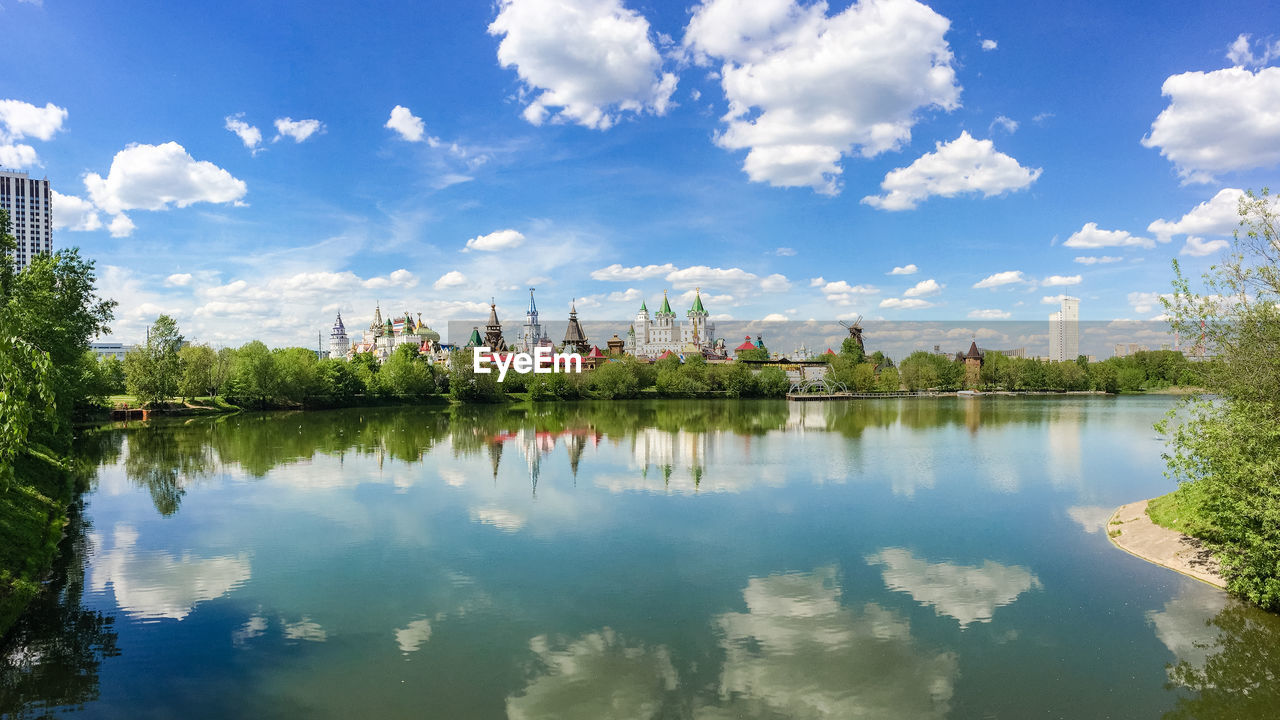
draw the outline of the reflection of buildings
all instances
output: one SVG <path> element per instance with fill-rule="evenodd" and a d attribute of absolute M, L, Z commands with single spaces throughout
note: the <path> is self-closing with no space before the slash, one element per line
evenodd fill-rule
<path fill-rule="evenodd" d="M 543 458 L 554 451 L 560 440 L 564 440 L 572 476 L 576 479 L 580 462 L 586 447 L 598 445 L 601 435 L 590 427 L 579 427 L 556 432 L 535 430 L 526 428 L 514 431 L 506 431 L 490 437 L 485 440 L 492 467 L 493 477 L 497 477 L 503 447 L 508 444 L 514 445 L 526 461 L 534 493 L 541 474 Z"/>
<path fill-rule="evenodd" d="M 1062 361 L 1075 360 L 1079 354 L 1079 333 L 1078 329 L 1079 311 L 1079 299 L 1063 296 L 1061 303 L 1061 310 L 1050 315 L 1049 320 L 1049 336 L 1050 344 L 1049 361 Z"/>

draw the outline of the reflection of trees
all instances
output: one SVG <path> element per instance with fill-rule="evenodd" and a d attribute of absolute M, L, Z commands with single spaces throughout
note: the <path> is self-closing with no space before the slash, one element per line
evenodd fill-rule
<path fill-rule="evenodd" d="M 1256 718 L 1275 718 L 1280 710 L 1280 618 L 1238 602 L 1231 602 L 1207 623 L 1218 631 L 1216 639 L 1205 648 L 1209 652 L 1202 665 L 1182 658 L 1170 671 L 1171 686 L 1184 686 L 1195 692 L 1195 696 L 1179 698 L 1175 709 L 1165 715 L 1166 720 L 1240 720 Z"/>
<path fill-rule="evenodd" d="M 69 523 L 51 574 L 52 580 L 13 627 L 0 648 L 0 717 L 41 717 L 52 707 L 82 705 L 97 698 L 99 691 L 99 666 L 103 658 L 118 655 L 112 618 L 82 608 L 81 601 L 84 585 L 85 528 L 80 506 L 71 508 Z"/>
<path fill-rule="evenodd" d="M 158 512 L 168 517 L 177 511 L 186 487 L 192 481 L 207 476 L 212 469 L 213 459 L 209 441 L 209 426 L 202 424 L 187 426 L 170 423 L 160 423 L 139 428 L 129 435 L 129 451 L 124 464 L 127 477 L 136 484 L 147 488 Z"/>

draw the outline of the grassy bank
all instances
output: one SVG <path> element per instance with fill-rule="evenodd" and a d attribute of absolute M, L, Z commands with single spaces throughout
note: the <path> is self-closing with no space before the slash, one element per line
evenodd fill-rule
<path fill-rule="evenodd" d="M 1197 483 L 1184 483 L 1175 491 L 1148 501 L 1147 513 L 1152 522 L 1159 526 L 1197 538 L 1212 542 L 1220 536 L 1217 528 L 1207 519 L 1203 508 L 1207 499 L 1204 491 Z"/>
<path fill-rule="evenodd" d="M 22 458 L 13 483 L 0 494 L 0 636 L 4 635 L 30 601 L 39 593 L 43 576 L 54 560 L 67 516 L 67 511 L 76 491 L 72 472 L 61 462 L 41 453 L 31 452 Z"/>

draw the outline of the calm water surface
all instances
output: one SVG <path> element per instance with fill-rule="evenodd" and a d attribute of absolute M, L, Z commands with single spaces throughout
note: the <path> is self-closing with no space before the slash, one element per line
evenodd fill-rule
<path fill-rule="evenodd" d="M 92 432 L 83 453 L 99 467 L 50 592 L 0 650 L 0 714 L 128 718 L 873 718 L 1273 718 L 1279 716 L 1280 619 L 1232 603 L 1214 589 L 1128 556 L 1109 545 L 1104 524 L 1115 505 L 1169 491 L 1153 424 L 1173 404 L 1172 398 L 894 399 L 837 403 L 733 402 L 598 403 L 514 409 L 391 409 L 235 416 Z"/>

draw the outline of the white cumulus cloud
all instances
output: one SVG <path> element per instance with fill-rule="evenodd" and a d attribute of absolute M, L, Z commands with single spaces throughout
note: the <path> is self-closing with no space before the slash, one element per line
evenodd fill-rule
<path fill-rule="evenodd" d="M 985 39 L 981 41 L 981 46 L 984 51 L 992 51 L 997 49 L 998 45 L 997 41 L 990 39 Z"/>
<path fill-rule="evenodd" d="M 526 105 L 522 116 L 535 126 L 547 121 L 574 123 L 602 131 L 614 125 L 624 113 L 665 113 L 677 81 L 675 74 L 662 72 L 663 57 L 650 38 L 650 25 L 642 15 L 624 6 L 620 0 L 498 0 L 498 15 L 488 28 L 489 35 L 501 37 L 497 54 L 501 66 L 514 69 L 524 86 L 520 98 Z"/>
<path fill-rule="evenodd" d="M 1064 247 L 1093 249 L 1111 247 L 1134 247 L 1153 248 L 1156 244 L 1152 239 L 1134 236 L 1127 231 L 1099 229 L 1095 222 L 1089 222 L 1084 225 L 1081 230 L 1074 233 L 1064 242 Z"/>
<path fill-rule="evenodd" d="M 976 309 L 968 312 L 968 318 L 973 319 L 998 320 L 1007 319 L 1012 316 L 1010 312 L 997 309 Z"/>
<path fill-rule="evenodd" d="M 55 190 L 51 190 L 53 228 L 75 231 L 87 231 L 98 230 L 103 226 L 98 213 L 91 202 L 74 195 L 64 195 Z"/>
<path fill-rule="evenodd" d="M 207 161 L 197 161 L 176 141 L 159 145 L 133 144 L 115 154 L 106 178 L 96 173 L 86 174 L 84 181 L 92 202 L 100 209 L 114 216 L 131 209 L 163 210 L 172 206 L 185 207 L 198 202 L 229 203 L 240 200 L 246 194 L 246 185 L 225 170 Z"/>
<path fill-rule="evenodd" d="M 321 121 L 314 119 L 293 120 L 290 116 L 275 119 L 274 124 L 277 131 L 277 136 L 273 138 L 273 142 L 286 137 L 293 139 L 296 143 L 300 143 L 318 133 L 323 132 L 325 126 Z"/>
<path fill-rule="evenodd" d="M 914 264 L 910 264 L 903 266 L 896 266 L 887 274 L 892 275 L 910 275 L 918 272 L 918 267 Z"/>
<path fill-rule="evenodd" d="M 908 289 L 902 294 L 907 297 L 928 297 L 940 293 L 945 286 L 936 282 L 937 281 L 931 278 L 930 279 L 921 281 L 911 288 Z"/>
<path fill-rule="evenodd" d="M 1229 241 L 1222 239 L 1206 240 L 1196 236 L 1188 236 L 1184 246 L 1179 254 L 1191 256 L 1201 257 L 1224 251 L 1229 247 Z"/>
<path fill-rule="evenodd" d="M 257 150 L 262 141 L 262 134 L 259 128 L 248 123 L 243 120 L 244 112 L 225 117 L 225 129 L 237 135 L 245 147 L 251 150 Z"/>
<path fill-rule="evenodd" d="M 636 266 L 626 267 L 616 263 L 591 272 L 590 277 L 595 280 L 625 282 L 643 280 L 666 275 L 676 269 L 675 265 L 668 263 L 657 265 Z"/>
<path fill-rule="evenodd" d="M 0 100 L 0 165 L 12 168 L 23 168 L 39 164 L 38 154 L 31 145 L 16 141 L 29 137 L 48 142 L 61 129 L 68 114 L 67 110 L 49 103 L 42 107 L 14 99 Z"/>
<path fill-rule="evenodd" d="M 1074 262 L 1085 265 L 1104 264 L 1119 262 L 1123 260 L 1123 257 L 1115 256 L 1078 256 L 1074 258 Z"/>
<path fill-rule="evenodd" d="M 451 270 L 437 279 L 433 285 L 433 289 L 440 290 L 460 286 L 466 284 L 467 280 L 466 276 L 462 273 L 456 270 Z"/>
<path fill-rule="evenodd" d="M 831 16 L 825 1 L 803 5 L 793 0 L 705 0 L 694 9 L 682 46 L 695 63 L 720 63 L 719 76 L 728 105 L 724 130 L 715 140 L 724 149 L 749 151 L 742 167 L 752 181 L 787 187 L 809 187 L 826 194 L 839 193 L 842 158 L 852 154 L 870 158 L 906 145 L 922 110 L 958 108 L 960 91 L 945 35 L 950 21 L 916 0 L 862 0 Z"/>
<path fill-rule="evenodd" d="M 464 251 L 475 250 L 489 252 L 514 248 L 522 244 L 525 240 L 525 235 L 513 229 L 505 229 L 468 239 Z"/>
<path fill-rule="evenodd" d="M 1280 123 L 1276 119 L 1275 107 L 1280 106 L 1280 67 L 1267 67 L 1254 71 L 1239 66 L 1210 72 L 1188 72 L 1166 78 L 1161 91 L 1171 102 L 1157 117 L 1141 144 L 1158 150 L 1175 165 L 1186 182 L 1210 182 L 1217 175 L 1225 172 L 1273 166 L 1280 162 Z"/>
<path fill-rule="evenodd" d="M 384 126 L 397 132 L 402 139 L 411 142 L 418 142 L 423 140 L 425 132 L 425 124 L 422 119 L 413 115 L 409 108 L 397 104 L 391 111 L 389 119 Z"/>
<path fill-rule="evenodd" d="M 1023 167 L 1013 157 L 996 151 L 991 140 L 976 140 L 964 130 L 958 138 L 948 143 L 937 142 L 935 152 L 924 154 L 909 166 L 889 171 L 881 185 L 884 195 L 863 197 L 863 203 L 885 210 L 910 210 L 930 196 L 952 197 L 968 193 L 980 193 L 985 197 L 1026 188 L 1039 177 L 1043 170 Z"/>
<path fill-rule="evenodd" d="M 1005 271 L 990 275 L 971 286 L 976 289 L 995 288 L 1006 285 L 1013 284 L 1024 283 L 1028 282 L 1022 271 Z"/>
<path fill-rule="evenodd" d="M 1239 201 L 1244 195 L 1243 189 L 1225 188 L 1215 194 L 1213 198 L 1199 204 L 1177 221 L 1168 221 L 1163 218 L 1153 221 L 1147 229 L 1163 242 L 1167 242 L 1175 235 L 1189 234 L 1202 235 L 1230 235 L 1240 222 Z"/>
<path fill-rule="evenodd" d="M 1046 287 L 1059 286 L 1067 286 L 1080 284 L 1083 276 L 1079 275 L 1070 276 L 1052 275 L 1045 278 L 1041 284 Z"/>
<path fill-rule="evenodd" d="M 913 298 L 886 298 L 879 303 L 879 307 L 889 309 L 904 309 L 909 310 L 933 307 L 935 304 L 925 300 Z"/>
<path fill-rule="evenodd" d="M 1250 34 L 1241 34 L 1228 47 L 1227 57 L 1235 66 L 1257 67 L 1265 65 L 1272 59 L 1280 56 L 1280 41 L 1269 44 L 1265 41 L 1257 42 L 1257 53 L 1254 52 L 1254 44 Z"/>
<path fill-rule="evenodd" d="M 819 288 L 828 303 L 838 305 L 851 305 L 861 297 L 877 294 L 881 291 L 874 286 L 862 284 L 852 285 L 845 281 L 825 282 L 822 277 L 811 279 L 810 286 Z"/>
<path fill-rule="evenodd" d="M 193 279 L 193 275 L 189 273 L 177 273 L 167 276 L 163 284 L 168 287 L 185 287 L 189 286 Z"/>

